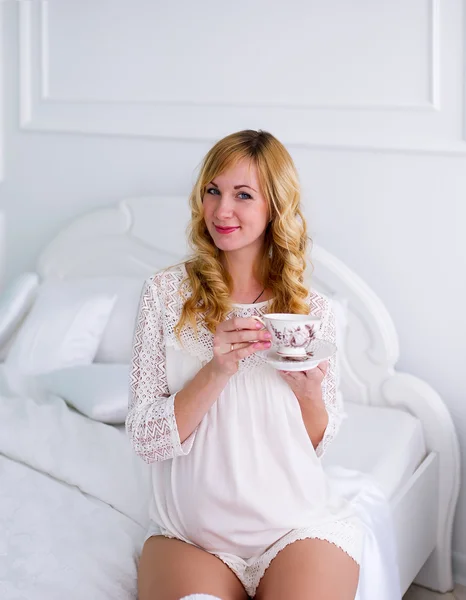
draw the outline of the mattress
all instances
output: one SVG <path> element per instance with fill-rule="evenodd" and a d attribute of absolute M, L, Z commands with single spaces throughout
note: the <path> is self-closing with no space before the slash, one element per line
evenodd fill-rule
<path fill-rule="evenodd" d="M 426 455 L 426 447 L 421 422 L 410 414 L 401 410 L 393 408 L 377 407 L 345 402 L 345 412 L 347 416 L 342 423 L 340 431 L 327 450 L 322 460 L 324 467 L 336 465 L 364 472 L 372 476 L 389 499 L 409 479 Z"/>

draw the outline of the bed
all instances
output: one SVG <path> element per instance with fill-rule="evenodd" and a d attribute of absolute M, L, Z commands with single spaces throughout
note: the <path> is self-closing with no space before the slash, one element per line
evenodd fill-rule
<path fill-rule="evenodd" d="M 147 468 L 132 454 L 121 425 L 106 424 L 87 417 L 67 405 L 58 395 L 45 397 L 28 381 L 18 386 L 5 364 L 1 373 L 0 436 L 0 530 L 7 534 L 0 542 L 0 597 L 8 599 L 109 598 L 126 600 L 136 597 L 136 566 L 146 526 L 144 496 L 148 489 Z M 345 264 L 319 246 L 313 246 L 312 286 L 328 297 L 339 299 L 345 308 L 344 331 L 339 342 L 340 386 L 347 416 L 340 432 L 324 458 L 325 466 L 337 465 L 366 473 L 374 479 L 389 500 L 394 523 L 402 592 L 414 581 L 442 593 L 452 589 L 451 542 L 453 518 L 459 490 L 459 448 L 453 422 L 442 399 L 426 382 L 395 369 L 399 353 L 397 334 L 387 310 L 372 290 Z M 186 253 L 185 228 L 189 215 L 185 197 L 134 197 L 77 218 L 56 235 L 38 258 L 36 268 L 41 282 L 120 280 L 132 283 L 119 288 L 119 294 L 128 308 L 125 320 L 132 325 L 143 280 L 154 271 L 181 260 Z M 130 331 L 115 339 L 118 323 L 113 322 L 113 336 L 101 341 L 95 361 L 124 362 L 130 351 Z"/>

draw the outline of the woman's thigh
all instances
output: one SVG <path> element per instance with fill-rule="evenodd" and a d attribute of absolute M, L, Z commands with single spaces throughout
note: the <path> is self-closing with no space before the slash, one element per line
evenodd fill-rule
<path fill-rule="evenodd" d="M 197 547 L 179 540 L 159 536 L 155 536 L 148 539 L 144 545 L 139 564 L 138 577 L 138 600 L 177 600 L 189 594 L 200 593 L 210 594 L 219 597 L 223 600 L 246 600 L 247 596 L 242 585 L 235 575 L 220 559 Z"/>
<path fill-rule="evenodd" d="M 292 543 L 279 552 L 270 564 L 260 582 L 254 600 L 307 600 L 311 599 L 326 600 L 354 600 L 356 593 L 359 575 L 359 567 L 356 562 L 337 546 L 329 542 L 316 539 L 304 539 Z"/>

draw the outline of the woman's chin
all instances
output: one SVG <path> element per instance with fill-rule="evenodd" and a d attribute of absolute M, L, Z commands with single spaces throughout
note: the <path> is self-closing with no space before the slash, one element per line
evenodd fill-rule
<path fill-rule="evenodd" d="M 217 242 L 216 240 L 215 244 L 219 250 L 221 250 L 225 252 L 234 251 L 239 249 L 244 246 L 237 244 L 227 243 Z"/>
<path fill-rule="evenodd" d="M 222 235 L 217 235 L 212 239 L 219 250 L 230 251 L 239 249 L 245 245 L 245 244 L 237 240 L 227 239 Z"/>

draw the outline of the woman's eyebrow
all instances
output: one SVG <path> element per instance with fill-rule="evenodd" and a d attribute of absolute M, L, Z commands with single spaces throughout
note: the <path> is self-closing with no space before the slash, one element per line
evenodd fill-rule
<path fill-rule="evenodd" d="M 234 186 L 234 189 L 238 189 L 244 187 L 246 187 L 256 192 L 256 190 L 250 186 L 243 184 L 242 185 Z"/>
<path fill-rule="evenodd" d="M 240 189 L 238 188 L 246 187 L 256 192 L 257 194 L 257 191 L 253 188 L 252 187 L 245 184 L 241 184 L 241 185 L 234 186 L 234 189 Z M 216 187 L 218 188 L 218 186 L 215 182 L 211 181 L 210 183 Z"/>

